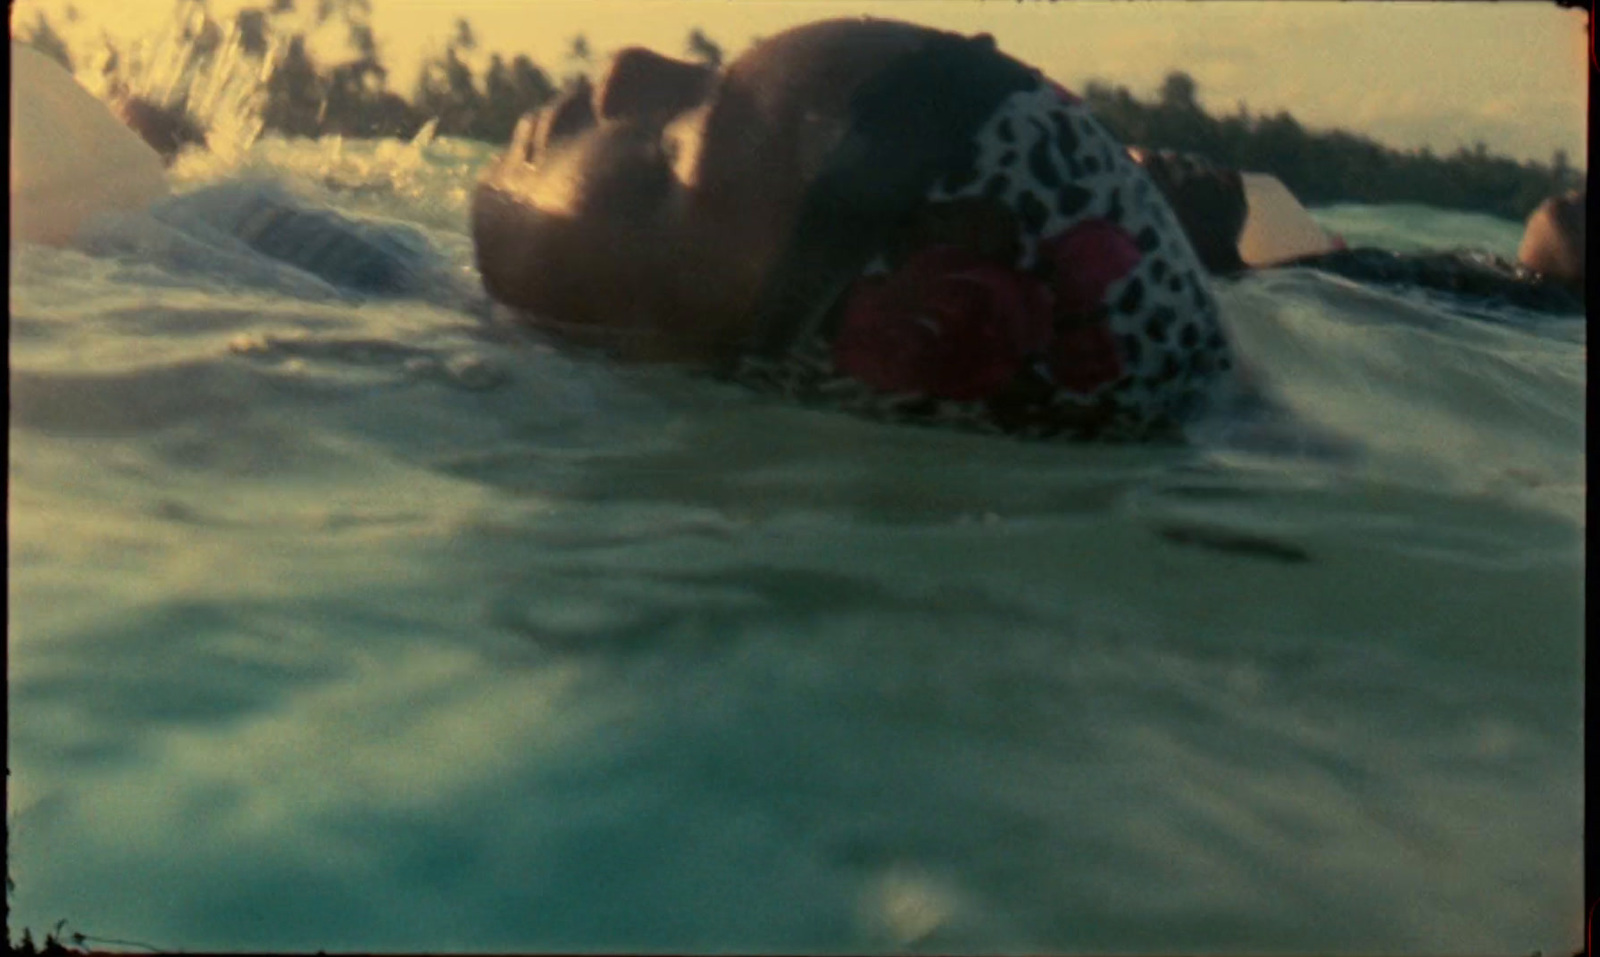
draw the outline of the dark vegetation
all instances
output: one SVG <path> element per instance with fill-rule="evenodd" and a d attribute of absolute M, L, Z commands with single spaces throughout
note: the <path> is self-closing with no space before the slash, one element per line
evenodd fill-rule
<path fill-rule="evenodd" d="M 1197 83 L 1185 73 L 1169 74 L 1155 103 L 1136 100 L 1127 89 L 1091 82 L 1082 94 L 1095 115 L 1124 142 L 1199 153 L 1221 165 L 1275 174 L 1301 200 L 1311 206 L 1336 202 L 1417 203 L 1443 208 L 1481 212 L 1521 221 L 1546 197 L 1583 186 L 1585 174 L 1571 166 L 1565 151 L 1557 150 L 1549 163 L 1521 162 L 1490 154 L 1482 141 L 1442 157 L 1428 149 L 1400 151 L 1344 130 L 1310 131 L 1284 110 L 1272 115 L 1252 115 L 1243 103 L 1232 116 L 1212 117 L 1197 104 Z"/>
<path fill-rule="evenodd" d="M 558 79 L 523 54 L 491 53 L 481 70 L 475 70 L 480 42 L 467 20 L 458 20 L 442 51 L 427 57 L 409 97 L 392 91 L 370 23 L 372 0 L 267 0 L 267 5 L 243 10 L 234 21 L 246 53 L 263 58 L 276 41 L 282 56 L 266 87 L 265 130 L 287 136 L 413 137 L 428 120 L 438 120 L 437 134 L 505 143 L 520 116 L 553 100 L 560 88 L 591 69 L 594 58 L 584 35 L 572 38 Z M 1275 173 L 1304 202 L 1418 203 L 1522 220 L 1546 197 L 1583 186 L 1585 176 L 1558 150 L 1547 164 L 1492 155 L 1481 141 L 1443 157 L 1428 149 L 1400 151 L 1345 130 L 1308 131 L 1287 111 L 1254 116 L 1243 103 L 1233 115 L 1213 116 L 1198 105 L 1196 82 L 1185 73 L 1173 72 L 1154 101 L 1137 100 L 1126 87 L 1091 82 L 1082 93 L 1099 118 L 1126 143 L 1197 152 L 1224 166 Z M 219 45 L 223 29 L 205 13 L 204 0 L 179 0 L 180 8 L 200 11 L 187 35 L 191 57 L 205 57 Z M 343 27 L 348 55 L 338 62 L 317 62 L 307 53 L 306 30 Z M 42 14 L 18 37 L 70 66 L 73 57 L 65 41 Z M 682 53 L 692 59 L 719 66 L 724 50 L 698 27 L 689 32 Z M 108 73 L 120 69 L 114 48 L 105 63 Z M 296 2 L 316 7 L 297 11 Z"/>
<path fill-rule="evenodd" d="M 36 942 L 30 929 L 23 928 L 19 937 L 13 941 L 10 922 L 10 899 L 15 887 L 8 870 L 5 879 L 5 890 L 7 918 L 5 936 L 7 954 L 31 955 L 36 954 L 64 954 L 87 953 L 79 948 L 87 939 L 83 934 L 72 934 L 67 937 L 78 947 L 70 947 L 60 939 L 67 921 L 59 921 L 51 932 L 47 932 L 42 942 Z M 9 853 L 10 825 L 8 821 L 5 832 L 5 841 L 8 863 Z M 7 767 L 7 778 L 11 773 Z"/>
<path fill-rule="evenodd" d="M 35 942 L 29 929 L 24 928 L 20 939 L 14 942 L 8 940 L 8 952 L 20 955 L 80 954 L 88 952 L 79 948 L 87 939 L 82 934 L 72 935 L 75 946 L 64 944 L 58 935 L 65 922 L 61 922 L 53 932 L 48 933 L 42 943 Z"/>

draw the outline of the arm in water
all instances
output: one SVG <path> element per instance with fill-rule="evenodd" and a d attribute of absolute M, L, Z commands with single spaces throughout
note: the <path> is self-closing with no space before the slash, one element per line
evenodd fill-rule
<path fill-rule="evenodd" d="M 353 218 L 298 198 L 274 181 L 225 181 L 174 197 L 162 169 L 183 144 L 203 141 L 203 132 L 181 111 L 123 97 L 109 110 L 57 64 L 25 46 L 13 43 L 12 241 L 75 245 L 94 254 L 130 256 L 162 266 L 317 297 L 348 295 L 397 296 L 420 294 L 443 273 L 442 260 L 420 231 L 405 224 Z"/>
<path fill-rule="evenodd" d="M 281 184 L 267 180 L 236 180 L 219 183 L 161 200 L 139 213 L 109 213 L 91 218 L 77 232 L 73 244 L 94 255 L 129 257 L 179 272 L 276 289 L 286 294 L 310 298 L 387 297 L 425 296 L 448 287 L 447 263 L 421 231 L 403 223 L 355 218 L 297 197 Z"/>
<path fill-rule="evenodd" d="M 1508 303 L 1521 308 L 1554 313 L 1582 312 L 1585 283 L 1585 249 L 1584 194 L 1575 192 L 1546 200 L 1528 219 L 1516 263 L 1481 251 L 1463 249 L 1400 253 L 1369 247 L 1345 248 L 1341 240 L 1324 235 L 1304 207 L 1276 179 L 1220 167 L 1195 154 L 1135 149 L 1129 151 L 1163 191 L 1207 268 L 1217 276 L 1239 275 L 1252 268 L 1295 267 L 1310 268 L 1367 283 L 1410 286 Z M 1268 188 L 1251 188 L 1251 177 L 1269 180 Z"/>
<path fill-rule="evenodd" d="M 151 215 L 162 223 L 188 232 L 221 231 L 259 254 L 312 275 L 341 290 L 375 296 L 401 296 L 416 293 L 423 276 L 436 268 L 436 255 L 421 232 L 404 224 L 358 220 L 330 209 L 312 207 L 275 183 L 242 181 L 219 184 L 165 200 L 151 210 Z"/>

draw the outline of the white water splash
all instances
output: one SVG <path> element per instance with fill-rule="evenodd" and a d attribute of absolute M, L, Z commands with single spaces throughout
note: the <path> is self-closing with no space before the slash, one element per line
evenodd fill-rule
<path fill-rule="evenodd" d="M 223 26 L 208 17 L 202 4 L 180 5 L 171 23 L 162 31 L 118 50 L 108 43 L 81 65 L 75 77 L 93 94 L 109 103 L 122 96 L 138 97 L 158 106 L 181 109 L 204 130 L 206 149 L 188 150 L 179 158 L 173 172 L 179 180 L 217 175 L 238 165 L 263 133 L 268 83 L 281 61 L 284 39 L 269 35 L 267 49 L 261 55 L 246 52 L 244 31 L 237 19 Z"/>

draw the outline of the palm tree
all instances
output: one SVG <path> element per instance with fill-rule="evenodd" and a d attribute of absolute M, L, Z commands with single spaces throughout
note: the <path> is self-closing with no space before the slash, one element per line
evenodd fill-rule
<path fill-rule="evenodd" d="M 67 45 L 63 39 L 55 30 L 44 13 L 41 11 L 36 13 L 35 19 L 31 29 L 20 35 L 19 40 L 61 64 L 69 71 L 73 70 L 72 58 Z"/>
<path fill-rule="evenodd" d="M 695 27 L 690 32 L 686 40 L 686 51 L 690 58 L 703 63 L 713 68 L 720 68 L 723 61 L 723 52 L 721 47 L 707 36 L 700 27 Z"/>

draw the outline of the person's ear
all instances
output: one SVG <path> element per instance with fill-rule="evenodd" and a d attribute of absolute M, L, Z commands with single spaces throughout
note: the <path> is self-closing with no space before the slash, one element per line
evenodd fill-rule
<path fill-rule="evenodd" d="M 709 66 L 672 59 L 643 48 L 634 47 L 624 49 L 615 55 L 594 99 L 596 112 L 602 120 L 652 115 L 673 115 L 691 108 L 704 100 L 716 76 L 716 71 Z"/>

